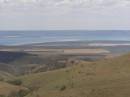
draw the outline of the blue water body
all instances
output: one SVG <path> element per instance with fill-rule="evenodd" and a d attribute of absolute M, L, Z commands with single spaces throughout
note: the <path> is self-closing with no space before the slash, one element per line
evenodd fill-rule
<path fill-rule="evenodd" d="M 116 30 L 112 31 L 108 30 L 110 31 L 105 30 L 99 31 L 83 31 L 77 30 L 79 31 L 69 30 L 62 30 L 58 31 L 54 30 L 54 31 L 52 30 L 50 31 L 0 31 L 0 45 L 18 45 L 22 44 L 39 43 L 49 42 L 70 41 L 79 41 L 96 40 L 117 40 L 130 41 L 130 31 L 126 31 L 118 30 L 119 31 Z"/>

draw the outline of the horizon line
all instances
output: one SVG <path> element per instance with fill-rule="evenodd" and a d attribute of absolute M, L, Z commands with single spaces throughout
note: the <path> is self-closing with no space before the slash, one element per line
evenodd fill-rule
<path fill-rule="evenodd" d="M 103 29 L 99 29 L 95 30 L 89 29 L 52 29 L 38 30 L 33 30 L 29 29 L 31 30 L 0 30 L 1 31 L 6 31 L 4 32 L 9 31 L 130 31 L 130 29 L 112 29 L 114 30 L 110 29 L 105 29 L 107 30 Z"/>

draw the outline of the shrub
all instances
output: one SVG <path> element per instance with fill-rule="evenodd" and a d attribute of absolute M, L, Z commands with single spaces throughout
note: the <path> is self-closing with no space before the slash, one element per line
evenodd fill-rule
<path fill-rule="evenodd" d="M 5 97 L 7 96 L 1 95 L 0 96 L 1 97 Z"/>
<path fill-rule="evenodd" d="M 4 81 L 4 78 L 0 77 L 0 81 Z M 1 94 L 0 96 L 1 97 Z"/>
<path fill-rule="evenodd" d="M 60 91 L 64 91 L 66 88 L 65 84 L 64 86 L 63 84 L 60 88 Z"/>
<path fill-rule="evenodd" d="M 24 90 L 20 90 L 18 93 L 19 97 L 23 97 L 27 95 L 29 92 L 30 91 Z"/>
<path fill-rule="evenodd" d="M 41 87 L 37 85 L 33 85 L 29 87 L 29 89 L 31 92 L 36 91 Z"/>
<path fill-rule="evenodd" d="M 8 81 L 8 83 L 15 85 L 22 85 L 22 81 L 18 79 L 12 81 Z"/>
<path fill-rule="evenodd" d="M 20 90 L 17 92 L 11 92 L 9 96 L 7 97 L 22 97 L 26 96 L 29 92 L 29 91 L 21 89 L 22 90 Z"/>

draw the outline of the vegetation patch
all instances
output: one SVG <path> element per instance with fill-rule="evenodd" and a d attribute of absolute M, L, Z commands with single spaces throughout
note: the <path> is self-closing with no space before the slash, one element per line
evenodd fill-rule
<path fill-rule="evenodd" d="M 60 91 L 62 91 L 66 90 L 67 87 L 64 85 L 63 84 L 60 88 Z"/>
<path fill-rule="evenodd" d="M 8 81 L 7 82 L 14 85 L 18 85 L 18 86 L 22 85 L 22 80 L 18 79 L 14 80 Z"/>

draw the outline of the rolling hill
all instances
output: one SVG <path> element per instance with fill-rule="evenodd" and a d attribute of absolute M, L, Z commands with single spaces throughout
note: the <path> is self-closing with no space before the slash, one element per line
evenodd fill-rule
<path fill-rule="evenodd" d="M 65 63 L 62 63 L 62 65 L 59 61 L 65 60 L 68 59 L 64 57 L 60 57 L 60 55 L 47 55 L 43 53 L 43 55 L 36 54 L 32 54 L 27 52 L 20 52 L 16 51 L 18 52 L 12 51 L 0 51 L 0 71 L 6 72 L 14 75 L 21 75 L 31 73 L 41 72 L 51 70 L 65 67 Z"/>
<path fill-rule="evenodd" d="M 40 49 L 31 49 L 31 52 L 28 48 L 24 51 L 18 51 L 13 48 L 14 51 L 0 51 L 0 97 L 4 95 L 9 97 L 64 97 L 130 97 L 130 91 L 129 93 L 130 87 L 130 54 L 128 54 L 120 56 L 113 56 L 115 51 L 110 47 L 113 51 L 110 50 L 110 53 L 97 54 L 97 53 L 93 55 L 86 53 L 87 54 L 76 53 L 83 50 L 83 52 L 87 52 L 89 50 L 87 49 L 77 49 L 79 48 L 71 49 L 46 49 L 41 47 Z M 21 94 L 21 89 L 23 90 L 27 90 L 28 94 L 20 96 Z M 119 52 L 125 51 L 125 49 L 121 48 L 119 48 L 120 46 L 118 47 Z M 15 81 L 17 83 L 18 80 L 22 83 L 19 85 L 14 84 Z M 105 51 L 109 51 L 108 48 L 103 47 L 106 49 L 101 49 L 99 50 Z M 96 51 L 100 48 L 92 48 L 92 50 Z M 9 95 L 15 92 L 15 95 L 12 96 L 7 96 Z M 114 49 L 117 51 L 117 47 Z M 68 52 L 70 53 L 66 54 L 66 51 Z M 41 50 L 43 51 L 38 51 Z M 73 50 L 73 55 L 72 53 Z M 23 93 L 26 91 L 22 92 Z"/>
<path fill-rule="evenodd" d="M 20 79 L 23 81 L 23 85 L 33 90 L 25 97 L 130 97 L 130 91 L 129 93 L 130 87 L 130 54 L 128 54 L 123 56 L 122 56 L 111 59 L 107 59 L 95 62 L 90 63 L 86 62 L 82 62 L 74 66 L 63 69 L 45 72 L 41 73 L 27 75 L 17 78 Z"/>
<path fill-rule="evenodd" d="M 10 80 L 15 78 L 16 77 L 11 74 L 3 71 L 0 71 L 0 81 L 5 81 Z"/>
<path fill-rule="evenodd" d="M 5 97 L 11 94 L 12 93 L 18 92 L 20 90 L 26 90 L 28 89 L 21 86 L 17 86 L 9 84 L 4 82 L 0 82 L 0 97 Z M 10 97 L 12 97 L 11 95 Z M 4 95 L 6 96 L 3 96 Z"/>

